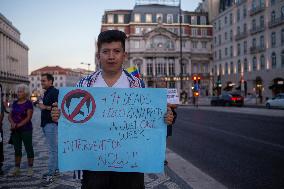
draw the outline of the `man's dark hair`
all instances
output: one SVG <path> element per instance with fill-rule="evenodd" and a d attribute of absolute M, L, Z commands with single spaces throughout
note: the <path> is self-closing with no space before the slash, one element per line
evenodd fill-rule
<path fill-rule="evenodd" d="M 53 75 L 52 75 L 48 73 L 45 73 L 40 76 L 42 77 L 46 76 L 47 80 L 51 81 L 49 80 L 51 80 L 53 85 L 54 79 Z"/>
<path fill-rule="evenodd" d="M 127 37 L 125 33 L 121 31 L 117 30 L 106 30 L 108 31 L 104 31 L 99 34 L 97 44 L 99 52 L 103 43 L 120 42 L 121 42 L 123 50 L 125 51 L 125 40 Z"/>

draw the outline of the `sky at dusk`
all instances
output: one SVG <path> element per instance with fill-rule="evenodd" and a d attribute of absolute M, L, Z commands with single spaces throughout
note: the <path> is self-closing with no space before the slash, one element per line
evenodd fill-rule
<path fill-rule="evenodd" d="M 91 69 L 94 69 L 95 41 L 100 31 L 101 22 L 102 16 L 105 10 L 116 9 L 133 9 L 136 0 L 0 0 L 0 12 L 21 32 L 21 39 L 29 48 L 29 73 L 34 70 L 48 65 L 50 66 L 59 65 L 65 68 L 86 68 L 89 66 L 80 64 L 82 62 L 91 63 Z M 182 10 L 193 11 L 201 0 L 181 0 Z"/>

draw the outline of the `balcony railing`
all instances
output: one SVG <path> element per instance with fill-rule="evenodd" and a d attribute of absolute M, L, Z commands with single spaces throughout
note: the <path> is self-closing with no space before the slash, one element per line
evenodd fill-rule
<path fill-rule="evenodd" d="M 250 16 L 257 14 L 261 12 L 265 9 L 265 4 L 261 4 L 255 7 L 250 10 Z"/>
<path fill-rule="evenodd" d="M 252 54 L 261 53 L 259 52 L 264 52 L 265 51 L 265 47 L 263 46 L 254 46 L 250 47 L 250 53 Z"/>
<path fill-rule="evenodd" d="M 247 32 L 246 31 L 241 33 L 240 33 L 236 35 L 235 36 L 235 40 L 239 40 L 243 39 L 247 37 Z"/>
<path fill-rule="evenodd" d="M 269 24 L 269 28 L 275 27 L 279 25 L 284 23 L 284 16 L 282 16 L 280 17 L 270 21 Z"/>
<path fill-rule="evenodd" d="M 250 32 L 251 35 L 264 31 L 265 28 L 264 25 L 262 26 L 258 26 L 254 28 L 251 29 Z"/>

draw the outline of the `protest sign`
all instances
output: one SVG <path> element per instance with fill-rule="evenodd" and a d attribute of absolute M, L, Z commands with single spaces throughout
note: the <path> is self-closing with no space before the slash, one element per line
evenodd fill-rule
<path fill-rule="evenodd" d="M 61 110 L 61 114 L 58 125 L 58 149 L 59 167 L 60 171 L 81 170 L 106 171 L 129 172 L 159 173 L 163 172 L 165 156 L 166 141 L 166 126 L 164 120 L 164 116 L 166 112 L 167 94 L 167 89 L 129 89 L 107 88 L 72 88 L 66 87 L 60 88 L 59 97 L 59 106 Z"/>
<path fill-rule="evenodd" d="M 179 97 L 177 91 L 177 89 L 167 89 L 167 103 L 172 104 L 177 104 L 181 103 L 179 101 Z"/>

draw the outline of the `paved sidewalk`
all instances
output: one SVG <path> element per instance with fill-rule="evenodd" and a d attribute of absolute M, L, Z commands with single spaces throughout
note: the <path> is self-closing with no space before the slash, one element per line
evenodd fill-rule
<path fill-rule="evenodd" d="M 13 146 L 7 143 L 10 134 L 9 127 L 6 113 L 3 126 L 4 132 L 4 152 L 5 156 L 4 167 L 3 167 L 5 174 L 4 176 L 0 176 L 0 188 L 5 189 L 14 189 L 18 188 L 27 189 L 35 189 L 42 188 L 41 185 L 42 180 L 41 179 L 42 174 L 46 172 L 47 168 L 48 157 L 48 153 L 42 131 L 39 125 L 40 121 L 40 112 L 36 107 L 35 110 L 32 121 L 34 126 L 33 137 L 33 142 L 35 154 L 34 169 L 34 174 L 31 178 L 26 176 L 27 170 L 27 165 L 26 154 L 23 146 L 23 157 L 21 167 L 21 176 L 15 177 L 7 176 L 12 170 L 14 166 L 14 153 Z M 165 167 L 165 174 L 145 174 L 145 185 L 147 189 L 190 189 L 192 188 L 173 171 L 169 167 Z M 61 175 L 52 186 L 48 188 L 65 189 L 71 189 L 80 188 L 81 185 L 79 180 L 74 180 L 72 171 Z"/>

